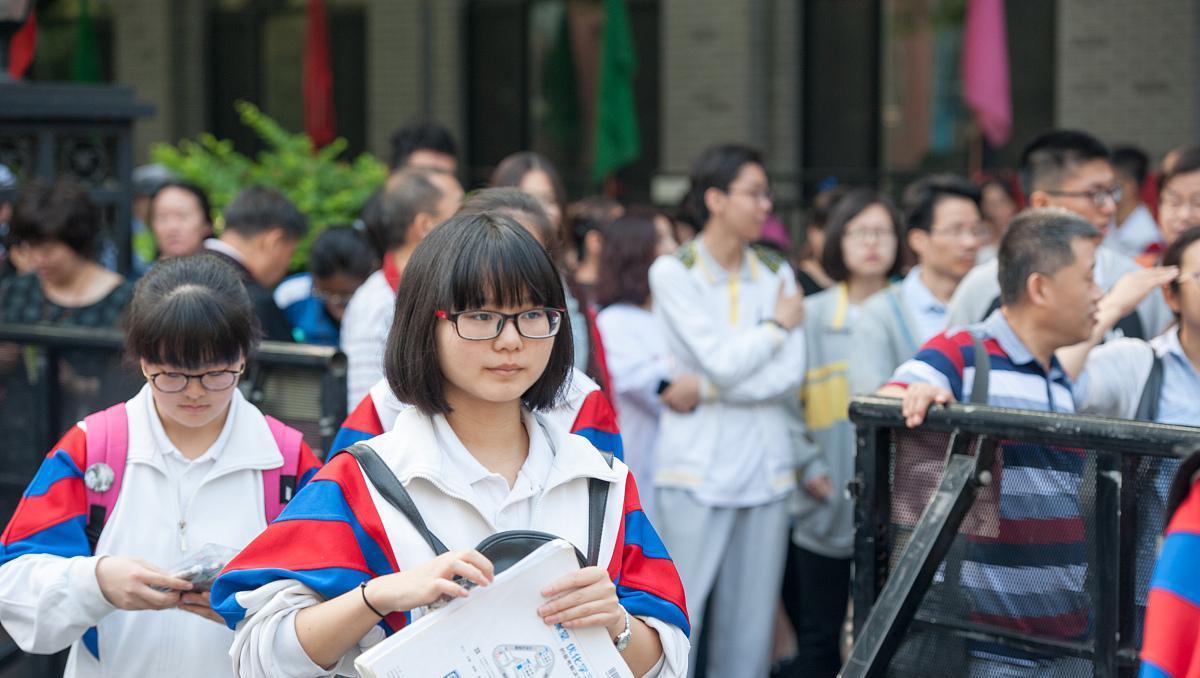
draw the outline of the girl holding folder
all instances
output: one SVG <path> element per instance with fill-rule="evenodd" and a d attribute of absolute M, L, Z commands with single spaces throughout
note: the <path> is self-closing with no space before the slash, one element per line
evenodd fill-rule
<path fill-rule="evenodd" d="M 415 405 L 400 415 L 392 431 L 367 441 L 412 499 L 428 527 L 450 550 L 438 556 L 416 526 L 382 496 L 350 453 L 335 456 L 274 524 L 232 561 L 214 587 L 213 606 L 236 632 L 231 654 L 239 676 L 354 676 L 353 658 L 411 622 L 439 598 L 469 595 L 456 576 L 485 587 L 492 581 L 493 564 L 472 547 L 500 530 L 535 530 L 564 538 L 583 550 L 589 539 L 589 480 L 607 482 L 598 562 L 545 585 L 545 604 L 535 612 L 548 624 L 606 628 L 635 676 L 686 676 L 689 626 L 677 571 L 642 509 L 633 476 L 619 459 L 609 464 L 591 444 L 538 413 L 558 402 L 572 368 L 572 342 L 561 283 L 549 255 L 526 230 L 506 215 L 493 213 L 456 216 L 431 233 L 413 254 L 398 292 L 396 312 L 385 354 L 387 380 L 398 400 Z"/>

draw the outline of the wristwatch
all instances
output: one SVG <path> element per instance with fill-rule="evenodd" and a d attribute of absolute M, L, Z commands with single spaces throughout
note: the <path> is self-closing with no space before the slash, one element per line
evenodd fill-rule
<path fill-rule="evenodd" d="M 623 631 L 619 633 L 613 641 L 615 647 L 618 652 L 623 652 L 628 646 L 631 640 L 632 635 L 631 628 L 631 622 L 629 613 L 622 608 L 625 616 L 625 626 Z"/>

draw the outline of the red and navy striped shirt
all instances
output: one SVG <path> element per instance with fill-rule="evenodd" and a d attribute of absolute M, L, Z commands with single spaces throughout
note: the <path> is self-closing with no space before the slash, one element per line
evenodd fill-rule
<path fill-rule="evenodd" d="M 961 581 L 973 621 L 1034 635 L 1063 639 L 1083 639 L 1089 634 L 1090 606 L 1084 585 L 1087 569 L 1084 528 L 1079 499 L 1085 451 L 1007 440 L 999 445 L 999 497 L 981 494 L 975 509 L 989 514 L 982 522 L 988 526 L 968 536 L 969 544 L 961 572 Z M 969 402 L 975 370 L 974 334 L 981 339 L 989 359 L 988 405 L 1051 412 L 1073 413 L 1074 409 L 1070 380 L 1054 358 L 1048 371 L 1040 365 L 1010 326 L 1000 309 L 977 326 L 951 329 L 929 340 L 914 357 L 898 368 L 889 383 L 905 387 L 913 383 L 928 383 L 950 390 L 958 402 Z"/>

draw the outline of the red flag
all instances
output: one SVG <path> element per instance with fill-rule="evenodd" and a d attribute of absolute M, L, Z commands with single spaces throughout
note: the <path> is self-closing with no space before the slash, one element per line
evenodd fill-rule
<path fill-rule="evenodd" d="M 979 126 L 991 147 L 1000 147 L 1009 140 L 1012 126 L 1012 108 L 1004 4 L 1003 0 L 967 0 L 961 68 L 963 96 L 966 103 L 974 113 Z"/>
<path fill-rule="evenodd" d="M 336 138 L 336 125 L 333 96 L 333 86 L 327 17 L 324 0 L 308 0 L 307 31 L 303 69 L 303 100 L 305 129 L 316 147 L 323 147 Z"/>
<path fill-rule="evenodd" d="M 36 16 L 36 10 L 32 10 L 29 15 L 28 20 L 12 38 L 9 47 L 9 60 L 8 67 L 9 75 L 14 79 L 21 79 L 33 61 L 35 51 L 37 31 Z"/>

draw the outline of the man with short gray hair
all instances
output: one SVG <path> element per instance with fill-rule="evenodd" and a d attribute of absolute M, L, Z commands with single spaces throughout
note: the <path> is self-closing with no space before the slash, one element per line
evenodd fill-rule
<path fill-rule="evenodd" d="M 389 176 L 369 214 L 364 215 L 367 230 L 373 241 L 384 250 L 382 268 L 371 275 L 357 290 L 347 306 L 342 320 L 340 342 L 348 361 L 348 403 L 358 403 L 373 385 L 383 378 L 383 351 L 393 318 L 396 292 L 404 269 L 412 253 L 427 234 L 457 211 L 463 198 L 463 188 L 452 174 L 421 168 L 400 169 Z"/>

